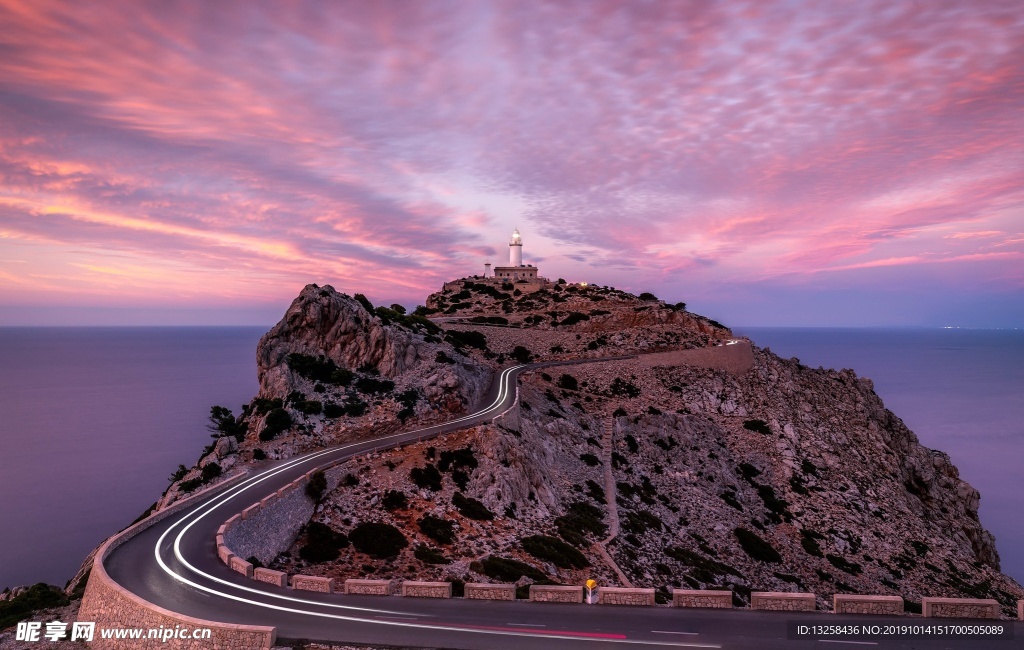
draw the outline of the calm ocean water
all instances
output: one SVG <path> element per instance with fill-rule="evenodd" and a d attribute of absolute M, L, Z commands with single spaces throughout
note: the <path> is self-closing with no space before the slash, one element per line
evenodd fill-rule
<path fill-rule="evenodd" d="M 88 552 L 107 536 L 127 525 L 159 497 L 179 462 L 190 466 L 210 439 L 205 427 L 210 405 L 221 404 L 237 410 L 256 393 L 255 348 L 263 328 L 0 328 L 0 588 L 43 581 L 63 585 L 75 572 Z"/>
<path fill-rule="evenodd" d="M 737 332 L 783 357 L 796 357 L 806 365 L 854 369 L 858 375 L 871 378 L 885 405 L 906 423 L 924 445 L 948 453 L 964 479 L 981 492 L 980 517 L 983 525 L 995 535 L 1003 572 L 1024 584 L 1024 385 L 1024 330 L 904 329 L 832 329 L 736 328 Z"/>
<path fill-rule="evenodd" d="M 223 404 L 236 410 L 256 392 L 255 350 L 262 328 L 0 328 L 0 587 L 44 581 L 63 585 L 98 541 L 129 523 L 159 496 L 178 463 L 191 464 L 209 440 L 205 425 L 210 405 Z M 876 390 L 927 446 L 947 451 L 966 479 L 982 492 L 981 520 L 996 536 L 1005 572 L 1024 582 L 1024 518 L 1020 518 L 1024 476 L 1024 331 L 776 329 L 738 328 L 739 332 L 785 357 L 796 356 L 810 366 L 852 367 L 875 381 Z"/>

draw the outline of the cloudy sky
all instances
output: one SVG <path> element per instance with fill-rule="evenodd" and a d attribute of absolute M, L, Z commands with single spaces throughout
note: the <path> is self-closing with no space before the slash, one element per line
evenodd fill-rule
<path fill-rule="evenodd" d="M 90 3 L 0 0 L 0 324 L 270 324 L 305 284 L 316 281 L 381 302 L 415 305 L 443 282 L 507 260 L 507 239 L 514 226 L 523 231 L 525 259 L 545 275 L 647 291 L 733 325 L 921 325 L 1024 326 L 1024 14 L 1019 1 L 675 2 L 233 2 Z"/>

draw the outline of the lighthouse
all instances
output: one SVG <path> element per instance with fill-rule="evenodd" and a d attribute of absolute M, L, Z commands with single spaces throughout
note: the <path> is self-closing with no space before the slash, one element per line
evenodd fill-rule
<path fill-rule="evenodd" d="M 522 242 L 520 233 L 518 229 L 514 229 L 509 245 L 510 249 L 509 262 L 509 267 L 522 267 Z"/>
<path fill-rule="evenodd" d="M 497 281 L 503 283 L 512 282 L 518 284 L 522 288 L 529 285 L 525 290 L 537 290 L 541 285 L 549 282 L 546 278 L 539 278 L 537 267 L 523 264 L 523 244 L 521 235 L 518 229 L 514 229 L 509 244 L 509 266 L 495 266 L 493 278 Z"/>

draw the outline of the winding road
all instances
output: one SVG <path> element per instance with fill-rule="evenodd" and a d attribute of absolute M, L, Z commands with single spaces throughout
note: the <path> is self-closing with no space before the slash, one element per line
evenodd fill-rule
<path fill-rule="evenodd" d="M 541 367 L 629 358 L 607 358 L 519 365 L 496 374 L 482 409 L 440 425 L 319 451 L 285 460 L 225 489 L 213 493 L 147 529 L 112 551 L 102 566 L 113 580 L 144 600 L 174 612 L 206 620 L 276 627 L 278 638 L 385 645 L 445 648 L 488 648 L 518 650 L 525 648 L 658 647 L 701 648 L 834 648 L 843 643 L 787 639 L 786 621 L 822 624 L 866 619 L 817 613 L 786 614 L 745 610 L 714 610 L 435 599 L 323 594 L 278 588 L 246 578 L 223 565 L 216 556 L 214 540 L 218 527 L 228 518 L 313 469 L 373 451 L 397 446 L 486 422 L 511 408 L 516 397 L 519 374 Z M 1020 641 L 949 640 L 888 641 L 866 644 L 887 648 L 1010 648 Z M 1024 638 L 1024 623 L 1002 622 L 1015 628 L 1018 638 Z M 877 622 L 909 620 L 872 617 Z"/>

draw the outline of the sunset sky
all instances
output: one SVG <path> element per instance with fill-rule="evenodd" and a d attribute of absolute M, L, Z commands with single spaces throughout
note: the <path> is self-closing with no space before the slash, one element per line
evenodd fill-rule
<path fill-rule="evenodd" d="M 873 1 L 825 2 L 581 2 L 180 2 L 90 3 L 0 0 L 0 324 L 272 324 L 305 283 L 314 282 L 413 307 L 443 282 L 507 260 L 507 239 L 515 226 L 524 233 L 524 258 L 547 276 L 647 291 L 732 325 L 897 325 L 1024 326 L 1024 9 L 1020 0 L 947 2 Z"/>

